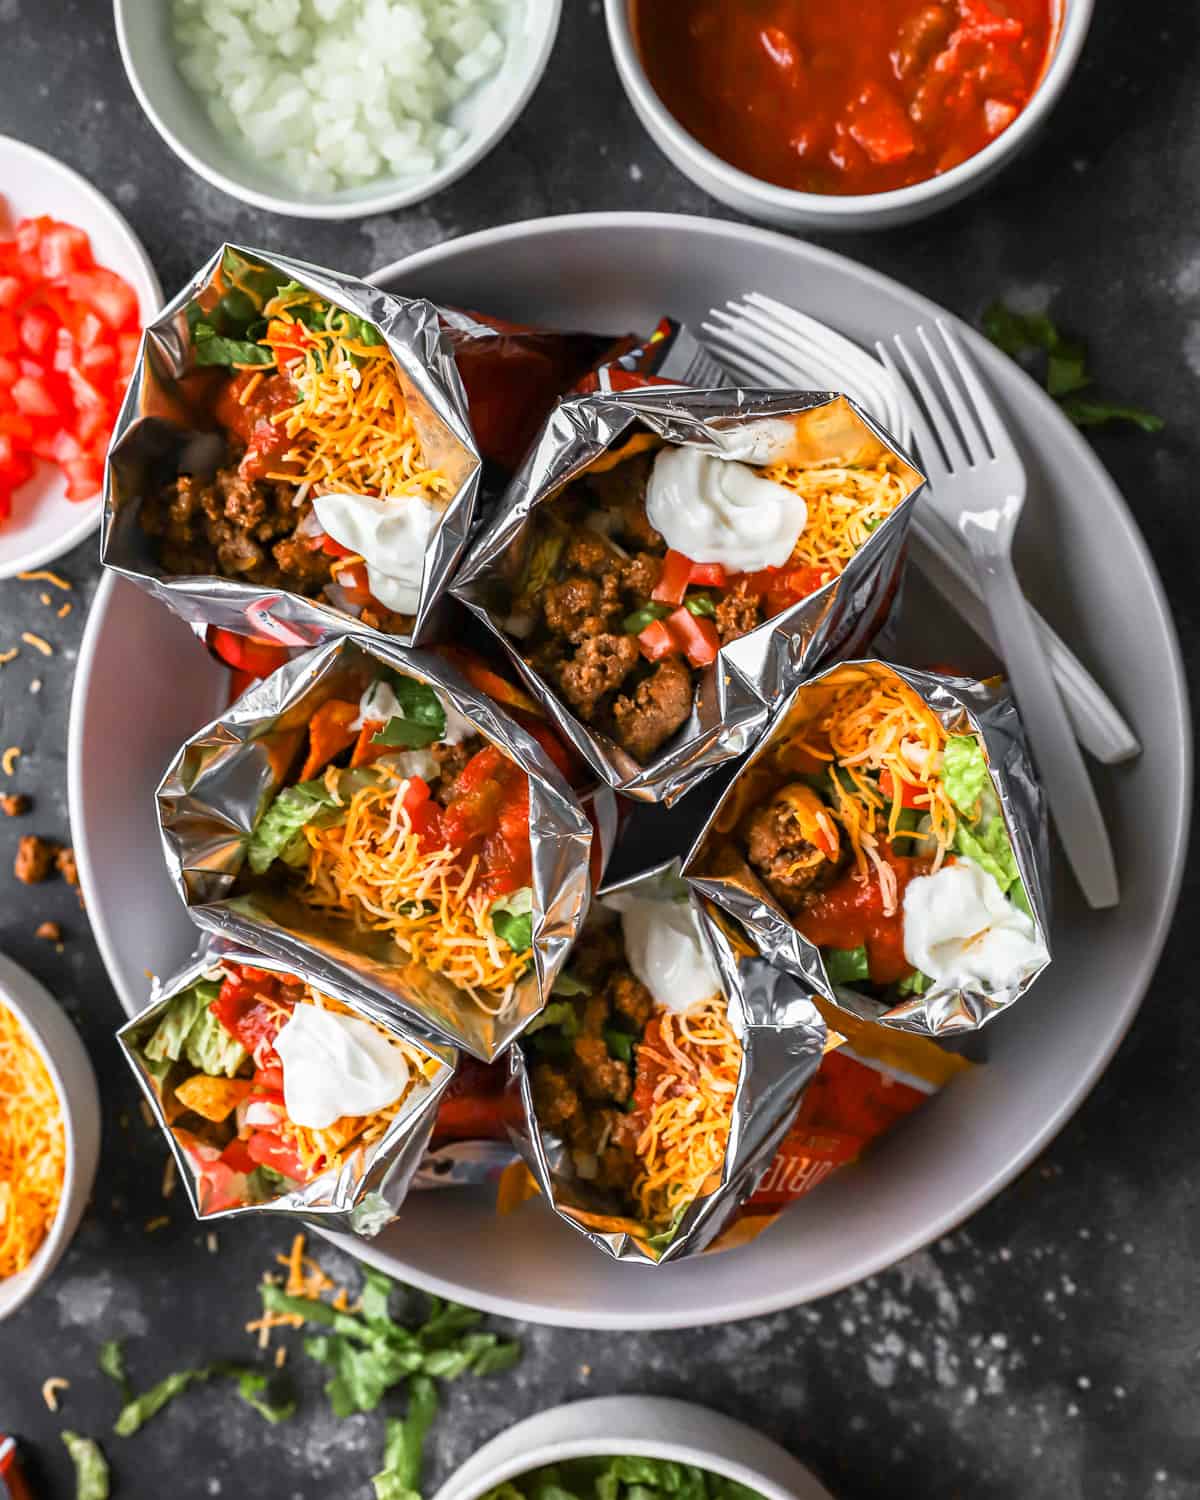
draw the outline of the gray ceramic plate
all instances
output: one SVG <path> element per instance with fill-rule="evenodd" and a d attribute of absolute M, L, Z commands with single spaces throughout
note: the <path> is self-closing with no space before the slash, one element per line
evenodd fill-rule
<path fill-rule="evenodd" d="M 1191 737 L 1178 645 L 1158 577 L 1126 506 L 1092 451 L 1044 394 L 1004 357 L 967 331 L 1026 458 L 1032 481 L 1019 562 L 1030 595 L 1096 674 L 1146 742 L 1140 760 L 1096 773 L 1118 854 L 1124 900 L 1114 912 L 1089 914 L 1060 877 L 1054 929 L 1055 964 L 1026 1000 L 986 1030 L 989 1062 L 956 1084 L 858 1166 L 839 1173 L 748 1248 L 657 1271 L 611 1263 L 533 1202 L 505 1221 L 494 1218 L 488 1195 L 458 1191 L 413 1199 L 402 1222 L 373 1245 L 347 1247 L 402 1279 L 501 1313 L 548 1323 L 615 1328 L 688 1326 L 755 1315 L 826 1294 L 870 1274 L 942 1234 L 989 1199 L 1041 1149 L 1084 1098 L 1128 1028 L 1151 979 L 1178 893 L 1190 801 Z M 841 257 L 766 231 L 696 218 L 621 214 L 563 218 L 505 227 L 442 245 L 378 274 L 387 286 L 547 324 L 619 331 L 649 328 L 664 311 L 695 322 L 711 306 L 753 288 L 798 305 L 864 342 L 942 313 L 933 304 Z M 146 969 L 166 971 L 188 950 L 193 936 L 162 868 L 152 809 L 152 791 L 173 748 L 220 706 L 224 677 L 189 631 L 133 588 L 107 581 L 97 597 L 80 657 L 69 746 L 72 822 L 88 907 L 110 975 L 127 1009 L 139 1006 L 147 993 Z M 953 615 L 911 585 L 906 600 L 907 648 L 925 660 L 960 660 L 974 651 Z"/>

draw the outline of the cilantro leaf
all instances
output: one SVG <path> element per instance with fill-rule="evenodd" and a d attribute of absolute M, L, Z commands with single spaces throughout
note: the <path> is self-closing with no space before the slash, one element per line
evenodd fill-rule
<path fill-rule="evenodd" d="M 93 1439 L 65 1429 L 61 1435 L 75 1468 L 76 1476 L 76 1500 L 108 1500 L 110 1490 L 108 1465 L 98 1443 Z"/>
<path fill-rule="evenodd" d="M 1135 425 L 1145 432 L 1153 434 L 1163 430 L 1166 424 L 1164 419 L 1143 409 L 1131 406 L 1072 396 L 1062 402 L 1062 408 L 1074 424 L 1081 428 L 1100 426 L 1113 422 L 1126 422 Z"/>

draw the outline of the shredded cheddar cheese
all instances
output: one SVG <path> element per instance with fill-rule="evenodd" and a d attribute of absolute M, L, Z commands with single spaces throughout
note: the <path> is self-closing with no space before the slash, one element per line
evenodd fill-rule
<path fill-rule="evenodd" d="M 821 707 L 793 739 L 808 755 L 837 769 L 831 779 L 834 817 L 845 831 L 864 879 L 873 869 L 880 881 L 886 913 L 895 910 L 895 874 L 877 851 L 883 833 L 891 841 L 929 837 L 937 846 L 932 869 L 939 869 L 954 839 L 958 816 L 940 778 L 947 733 L 940 719 L 907 684 L 890 671 L 847 667 L 831 672 L 819 685 Z M 931 819 L 927 834 L 899 829 L 906 785 L 913 808 Z M 891 783 L 876 779 L 884 771 Z"/>
<path fill-rule="evenodd" d="M 20 581 L 41 581 L 46 582 L 64 591 L 72 591 L 72 584 L 53 571 L 46 569 L 20 572 L 17 576 Z"/>
<path fill-rule="evenodd" d="M 386 932 L 411 961 L 447 978 L 490 1015 L 502 1013 L 530 959 L 528 951 L 516 953 L 494 933 L 487 894 L 471 890 L 478 864 L 474 858 L 462 870 L 457 851 L 448 847 L 424 849 L 403 804 L 406 780 L 363 787 L 351 798 L 343 824 L 305 829 L 311 852 L 303 898 L 316 908 L 350 914 L 357 927 Z"/>
<path fill-rule="evenodd" d="M 9 778 L 14 774 L 16 762 L 22 753 L 21 748 L 17 746 L 9 746 L 0 756 L 0 767 Z"/>
<path fill-rule="evenodd" d="M 0 653 L 0 665 L 5 665 L 18 657 L 19 653 L 19 649 L 15 647 Z"/>
<path fill-rule="evenodd" d="M 764 467 L 762 476 L 794 491 L 804 499 L 807 509 L 807 521 L 792 553 L 791 564 L 822 569 L 830 578 L 839 576 L 870 535 L 904 500 L 908 491 L 904 481 L 888 459 L 868 468 L 834 467 L 803 468 L 780 464 Z"/>
<path fill-rule="evenodd" d="M 58 1391 L 69 1389 L 70 1381 L 63 1377 L 50 1377 L 42 1383 L 41 1392 L 44 1403 L 50 1411 L 55 1413 L 59 1410 Z"/>
<path fill-rule="evenodd" d="M 12 1011 L 0 1003 L 0 1280 L 16 1274 L 28 1265 L 47 1235 L 58 1211 L 65 1173 L 65 1142 L 60 1102 L 44 1063 L 21 1022 Z"/>
<path fill-rule="evenodd" d="M 23 632 L 21 638 L 25 643 L 33 647 L 46 657 L 54 655 L 53 647 L 47 641 L 31 632 Z"/>
<path fill-rule="evenodd" d="M 268 477 L 316 485 L 326 491 L 343 490 L 393 499 L 422 495 L 432 500 L 449 495 L 449 483 L 441 472 L 427 464 L 391 352 L 383 342 L 363 342 L 347 315 L 303 290 L 283 293 L 267 304 L 268 331 L 263 341 L 275 349 L 277 367 L 291 378 L 300 396 L 296 404 L 273 417 L 293 443 L 280 457 L 279 472 Z M 312 326 L 313 308 L 325 311 L 325 326 Z M 296 316 L 297 308 L 308 314 L 303 322 Z"/>
<path fill-rule="evenodd" d="M 660 1069 L 649 1119 L 637 1141 L 639 1169 L 632 1191 L 645 1222 L 666 1228 L 688 1204 L 717 1184 L 724 1165 L 734 1101 L 742 1060 L 742 1048 L 729 1023 L 724 999 L 714 997 L 681 1015 L 665 1010 L 659 1017 L 658 1046 L 643 1042 L 639 1048 L 639 1068 L 649 1065 Z"/>

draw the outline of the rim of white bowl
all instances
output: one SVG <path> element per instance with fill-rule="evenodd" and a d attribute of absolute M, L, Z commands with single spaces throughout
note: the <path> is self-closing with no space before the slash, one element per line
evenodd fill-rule
<path fill-rule="evenodd" d="M 643 120 L 652 120 L 651 138 L 657 132 L 668 139 L 675 150 L 726 187 L 775 210 L 827 219 L 829 227 L 855 227 L 855 222 L 912 209 L 964 189 L 980 186 L 1034 132 L 1057 102 L 1078 61 L 1093 17 L 1094 0 L 1058 0 L 1060 22 L 1052 56 L 1028 103 L 1014 122 L 985 147 L 949 171 L 903 188 L 872 194 L 845 195 L 812 193 L 780 187 L 737 168 L 703 145 L 681 125 L 659 96 L 641 62 L 631 23 L 632 0 L 604 0 L 609 41 L 623 86 Z"/>
<path fill-rule="evenodd" d="M 46 1037 L 44 1026 L 21 993 L 33 994 L 35 1011 L 43 1006 L 57 1008 L 57 1002 L 43 984 L 8 957 L 0 953 L 0 1002 L 16 1016 L 48 1071 L 61 1111 L 64 1139 L 64 1175 L 58 1208 L 52 1226 L 27 1267 L 5 1282 L 0 1280 L 0 1323 L 31 1299 L 59 1262 L 77 1228 L 91 1190 L 91 1181 L 77 1203 L 73 1202 L 83 1177 L 94 1178 L 99 1156 L 100 1109 L 98 1085 L 92 1064 L 76 1028 L 65 1013 L 61 1013 L 62 1028 L 57 1039 Z M 75 1062 L 83 1061 L 83 1088 L 90 1091 L 91 1099 L 82 1099 L 83 1109 L 77 1111 L 53 1048 L 72 1045 L 79 1050 Z M 94 1114 L 95 1129 L 91 1143 L 82 1140 L 87 1116 Z M 11 1301 L 4 1300 L 14 1285 L 16 1289 Z"/>
<path fill-rule="evenodd" d="M 829 1500 L 829 1492 L 801 1461 L 770 1438 L 740 1419 L 680 1398 L 628 1393 L 570 1401 L 535 1413 L 493 1437 L 465 1461 L 436 1493 L 433 1500 L 480 1500 L 493 1488 L 546 1466 L 583 1458 L 643 1457 L 685 1464 L 750 1488 L 766 1500 Z M 804 1486 L 799 1498 L 777 1477 L 764 1471 L 769 1460 L 795 1469 L 788 1482 Z M 641 1435 L 651 1423 L 659 1429 L 653 1436 Z M 698 1423 L 706 1429 L 703 1437 L 696 1436 Z M 734 1456 L 729 1450 L 736 1446 L 744 1451 Z"/>
<path fill-rule="evenodd" d="M 9 135 L 0 135 L 0 149 L 27 157 L 41 168 L 67 179 L 85 202 L 109 221 L 122 239 L 133 263 L 145 283 L 134 286 L 141 304 L 143 292 L 148 293 L 153 306 L 149 311 L 156 312 L 164 303 L 161 282 L 147 252 L 127 219 L 109 199 L 75 169 L 47 152 Z M 80 504 L 80 518 L 56 538 L 24 553 L 14 560 L 0 562 L 0 580 L 44 566 L 74 548 L 98 528 L 102 513 L 102 491 L 91 500 Z M 111 267 L 122 275 L 131 268 Z M 142 308 L 142 322 L 148 321 L 147 310 Z"/>
<path fill-rule="evenodd" d="M 126 76 L 142 110 L 163 141 L 181 160 L 208 183 L 238 200 L 267 211 L 295 218 L 332 221 L 347 221 L 405 208 L 427 199 L 464 176 L 500 143 L 515 123 L 543 79 L 561 24 L 562 0 L 543 0 L 547 8 L 544 30 L 522 84 L 493 123 L 463 155 L 416 182 L 385 190 L 361 199 L 321 202 L 292 199 L 259 190 L 226 175 L 181 141 L 165 123 L 133 63 L 125 21 L 126 0 L 112 0 L 118 44 Z M 180 76 L 180 88 L 189 87 Z"/>

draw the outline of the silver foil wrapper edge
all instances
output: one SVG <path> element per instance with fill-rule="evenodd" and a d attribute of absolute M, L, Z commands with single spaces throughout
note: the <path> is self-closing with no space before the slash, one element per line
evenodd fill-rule
<path fill-rule="evenodd" d="M 194 372 L 185 313 L 188 304 L 213 283 L 226 249 L 264 265 L 373 324 L 380 331 L 394 359 L 428 459 L 445 470 L 455 489 L 428 545 L 417 611 L 409 635 L 389 637 L 411 645 L 427 638 L 446 587 L 467 546 L 479 502 L 482 465 L 470 423 L 466 396 L 453 354 L 440 329 L 438 308 L 423 299 L 403 299 L 362 281 L 276 253 L 224 244 L 145 330 L 136 363 L 113 434 L 106 466 L 101 534 L 101 562 L 150 593 L 199 631 L 211 625 L 293 647 L 311 646 L 361 626 L 352 617 L 315 598 L 217 575 L 169 575 L 156 562 L 156 542 L 141 532 L 137 516 L 145 495 L 179 470 L 181 456 L 201 454 L 204 467 L 216 468 L 214 430 L 192 426 L 186 419 L 193 402 L 180 396 L 180 381 Z"/>
<path fill-rule="evenodd" d="M 169 1001 L 223 962 L 240 963 L 309 979 L 298 967 L 217 939 L 206 941 L 178 972 L 162 982 L 156 980 L 147 1006 L 118 1030 L 115 1038 L 168 1142 L 195 1217 L 205 1223 L 266 1213 L 314 1223 L 321 1228 L 372 1237 L 399 1213 L 426 1152 L 443 1094 L 454 1076 L 455 1052 L 411 1033 L 371 1002 L 366 1004 L 332 984 L 314 986 L 436 1057 L 442 1066 L 437 1076 L 411 1108 L 405 1105 L 382 1138 L 371 1148 L 357 1173 L 349 1163 L 338 1173 L 327 1172 L 299 1190 L 264 1203 L 207 1212 L 201 1205 L 192 1168 L 185 1150 L 165 1116 L 161 1096 L 153 1078 L 144 1070 L 133 1046 L 155 1023 Z"/>
<path fill-rule="evenodd" d="M 979 1029 L 1030 989 L 1050 959 L 1012 985 L 997 990 L 982 986 L 937 988 L 890 1005 L 830 983 L 817 948 L 802 936 L 782 909 L 764 892 L 761 899 L 731 880 L 703 872 L 702 855 L 707 838 L 735 791 L 736 781 L 724 793 L 683 861 L 682 874 L 697 894 L 736 920 L 760 955 L 808 985 L 831 1004 L 890 1027 L 936 1038 L 951 1037 Z M 1041 942 L 1050 955 L 1049 844 L 1045 797 L 1034 773 L 1015 704 L 1009 696 L 983 683 L 865 657 L 840 666 L 882 666 L 897 674 L 935 712 L 950 732 L 960 732 L 965 719 L 985 745 L 992 785 L 998 799 Z M 807 683 L 797 688 L 773 715 L 771 726 L 738 774 L 741 776 L 770 750 L 777 735 L 786 734 L 788 716 Z"/>
<path fill-rule="evenodd" d="M 737 957 L 719 930 L 708 924 L 697 906 L 700 917 L 700 930 L 724 984 L 731 1022 L 743 1045 L 743 1058 L 720 1185 L 688 1206 L 668 1244 L 659 1252 L 628 1231 L 601 1228 L 586 1222 L 611 1216 L 611 1208 L 574 1175 L 566 1145 L 539 1124 L 529 1068 L 521 1045 L 511 1048 L 509 1086 L 519 1092 L 525 1125 L 513 1140 L 551 1210 L 614 1260 L 652 1266 L 677 1261 L 703 1252 L 729 1224 L 771 1162 L 796 1113 L 804 1091 L 820 1066 L 828 1033 L 806 986 L 757 957 Z M 675 861 L 602 888 L 598 898 L 657 884 L 678 867 Z"/>
<path fill-rule="evenodd" d="M 258 684 L 181 748 L 155 794 L 167 867 L 193 920 L 201 927 L 297 967 L 318 986 L 341 987 L 354 1003 L 376 1004 L 404 1026 L 460 1047 L 487 1062 L 499 1054 L 541 1009 L 587 911 L 592 824 L 538 743 L 440 657 L 399 646 L 377 635 L 349 635 L 299 656 Z M 284 773 L 271 765 L 272 738 L 305 721 L 309 706 L 345 669 L 367 669 L 372 662 L 433 686 L 491 742 L 529 774 L 534 903 L 532 970 L 520 981 L 507 1013 L 492 1018 L 447 980 L 415 966 L 404 981 L 387 949 L 342 924 L 321 925 L 299 901 L 235 891 L 247 839 Z"/>
<path fill-rule="evenodd" d="M 472 547 L 451 585 L 451 593 L 483 621 L 500 641 L 514 667 L 561 732 L 608 785 L 637 801 L 672 803 L 721 766 L 751 748 L 765 727 L 771 710 L 794 685 L 822 665 L 865 650 L 886 619 L 899 579 L 914 502 L 925 482 L 922 474 L 888 434 L 849 398 L 832 392 L 800 393 L 731 388 L 704 390 L 648 388 L 564 399 L 549 418 L 525 462 Z M 904 501 L 870 536 L 837 580 L 722 649 L 715 663 L 703 670 L 690 719 L 648 764 L 643 767 L 611 739 L 583 723 L 525 661 L 497 613 L 496 589 L 501 561 L 521 544 L 537 507 L 553 501 L 564 487 L 639 426 L 667 441 L 725 452 L 725 435 L 758 421 L 803 416 L 814 450 L 834 458 L 849 441 L 895 457 L 910 487 Z"/>

